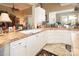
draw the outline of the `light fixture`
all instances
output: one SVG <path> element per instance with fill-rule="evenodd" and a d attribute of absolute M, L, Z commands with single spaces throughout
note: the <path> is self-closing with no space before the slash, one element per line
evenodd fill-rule
<path fill-rule="evenodd" d="M 13 12 L 16 11 L 21 11 L 19 9 L 15 8 L 14 2 L 12 7 L 13 8 L 11 8 Z"/>
<path fill-rule="evenodd" d="M 8 14 L 6 13 L 1 13 L 0 22 L 12 22 Z"/>
<path fill-rule="evenodd" d="M 7 22 L 12 22 L 8 14 L 9 13 L 1 13 L 0 20 L 1 24 L 2 22 L 2 27 L 3 33 L 7 33 L 9 31 L 7 30 L 8 28 Z"/>

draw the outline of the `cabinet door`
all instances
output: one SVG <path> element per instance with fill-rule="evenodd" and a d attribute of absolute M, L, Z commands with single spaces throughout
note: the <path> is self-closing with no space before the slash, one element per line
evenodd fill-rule
<path fill-rule="evenodd" d="M 51 30 L 49 31 L 48 32 L 48 41 L 47 39 L 48 43 L 62 43 L 71 44 L 71 33 L 69 31 L 61 30 Z"/>
<path fill-rule="evenodd" d="M 42 49 L 44 45 L 45 45 L 47 40 L 46 35 L 46 31 L 45 31 L 43 32 L 42 32 L 38 34 L 37 35 L 38 40 L 39 44 L 39 48 Z"/>
<path fill-rule="evenodd" d="M 37 50 L 36 51 L 37 46 L 36 48 L 37 43 L 36 45 L 37 42 L 36 37 L 34 34 L 33 36 L 27 37 L 27 56 L 34 56 L 35 55 Z"/>
<path fill-rule="evenodd" d="M 31 36 L 27 38 L 28 42 L 27 40 L 27 55 L 33 56 L 37 54 L 43 47 L 46 43 L 46 40 L 44 38 L 44 33 L 42 32 L 40 33 L 39 33 L 35 35 Z"/>
<path fill-rule="evenodd" d="M 25 56 L 26 54 L 26 48 L 25 39 L 22 39 L 11 43 L 10 46 L 10 55 L 13 56 Z"/>
<path fill-rule="evenodd" d="M 41 33 L 39 33 L 35 35 L 36 37 L 36 41 L 35 45 L 36 49 L 35 47 L 36 53 L 36 54 L 41 50 L 46 43 L 44 37 L 45 39 L 44 34 L 42 31 Z"/>

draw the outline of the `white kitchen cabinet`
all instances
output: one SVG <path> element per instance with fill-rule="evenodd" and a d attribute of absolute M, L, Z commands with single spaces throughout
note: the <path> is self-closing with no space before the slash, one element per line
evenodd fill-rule
<path fill-rule="evenodd" d="M 36 7 L 35 10 L 35 19 L 37 22 L 38 23 L 43 23 L 41 22 L 45 21 L 45 10 L 44 9 L 40 7 Z"/>
<path fill-rule="evenodd" d="M 10 44 L 10 56 L 26 56 L 26 52 L 27 54 L 26 49 L 26 40 L 25 42 L 26 38 L 23 39 L 19 40 L 18 40 L 11 43 Z"/>
<path fill-rule="evenodd" d="M 35 56 L 44 46 L 45 45 L 51 43 L 64 43 L 72 45 L 72 44 L 71 40 L 72 42 L 71 38 L 72 40 L 71 36 L 71 32 L 70 31 L 62 30 L 47 30 L 42 32 L 41 32 L 37 34 L 32 35 L 23 39 L 18 40 L 11 43 L 10 44 L 10 55 L 13 56 Z"/>
<path fill-rule="evenodd" d="M 39 50 L 43 48 L 46 43 L 46 34 L 45 36 L 46 32 L 44 32 L 46 31 L 42 32 L 36 35 L 37 40 L 38 38 L 38 44 L 39 42 L 38 47 Z"/>
<path fill-rule="evenodd" d="M 71 37 L 71 32 L 70 31 L 62 30 L 49 30 L 47 35 L 48 35 L 47 43 L 63 43 L 70 44 L 71 46 L 72 42 Z"/>
<path fill-rule="evenodd" d="M 11 43 L 10 44 L 10 55 L 13 56 L 33 56 L 37 54 L 43 47 L 46 43 L 45 35 L 45 31 L 43 32 L 41 32 L 37 34 L 27 37 L 23 39 L 18 40 Z"/>
<path fill-rule="evenodd" d="M 27 40 L 27 55 L 32 56 L 36 55 L 43 47 L 46 43 L 46 39 L 45 41 L 44 37 L 45 39 L 44 34 L 46 32 L 40 32 L 42 33 L 39 33 L 35 35 L 31 36 L 27 38 L 28 42 Z"/>
<path fill-rule="evenodd" d="M 73 42 L 74 46 L 73 44 L 74 50 L 73 48 L 74 52 L 76 48 L 74 47 L 76 47 L 75 44 L 76 43 L 77 44 L 78 43 L 79 45 L 79 43 L 74 40 L 76 37 L 76 35 L 77 31 L 76 33 L 71 31 L 63 30 L 47 30 L 42 32 L 41 32 L 30 36 L 22 39 L 18 40 L 15 41 L 10 43 L 11 44 L 6 44 L 5 46 L 0 48 L 0 55 L 4 55 L 17 56 L 35 56 L 37 53 L 38 55 L 38 53 L 44 46 L 45 45 L 51 43 L 64 43 L 72 45 Z M 78 45 L 77 48 L 79 48 Z"/>
<path fill-rule="evenodd" d="M 40 25 L 44 22 L 45 22 L 45 10 L 43 8 L 39 7 L 35 7 L 35 11 L 34 15 L 36 27 Z"/>
<path fill-rule="evenodd" d="M 10 54 L 9 50 L 10 52 L 9 44 L 7 44 L 2 47 L 0 47 L 0 56 L 9 56 L 9 52 Z"/>
<path fill-rule="evenodd" d="M 31 56 L 35 54 L 36 52 L 35 47 L 36 49 L 35 45 L 38 45 L 35 43 L 37 43 L 35 35 L 28 37 L 27 38 L 27 44 L 26 42 L 27 46 L 27 56 Z"/>

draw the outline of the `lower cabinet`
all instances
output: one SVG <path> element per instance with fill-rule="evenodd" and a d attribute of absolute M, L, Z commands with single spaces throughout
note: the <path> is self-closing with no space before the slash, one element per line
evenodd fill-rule
<path fill-rule="evenodd" d="M 9 56 L 10 54 L 10 50 L 9 46 L 11 45 L 7 44 L 2 47 L 0 47 L 0 56 Z"/>
<path fill-rule="evenodd" d="M 48 34 L 47 43 L 63 43 L 72 45 L 71 32 L 70 31 L 62 30 L 49 30 L 47 36 Z"/>
<path fill-rule="evenodd" d="M 27 55 L 29 56 L 33 56 L 37 54 L 43 47 L 46 43 L 46 39 L 45 41 L 44 37 L 45 39 L 44 34 L 46 33 L 43 32 L 38 34 L 37 34 L 27 38 L 28 39 L 27 44 Z"/>
<path fill-rule="evenodd" d="M 27 40 L 27 56 L 32 56 L 36 54 L 37 50 L 36 47 L 37 49 L 36 44 L 37 46 L 39 45 L 35 43 L 38 43 L 35 35 L 28 37 Z"/>
<path fill-rule="evenodd" d="M 25 40 L 27 39 L 23 38 L 25 39 L 18 40 L 14 42 L 10 43 L 10 56 L 26 56 L 26 52 L 27 54 L 26 49 L 27 51 L 26 45 L 26 41 Z"/>
<path fill-rule="evenodd" d="M 44 39 L 45 35 L 44 36 L 45 32 L 41 32 L 41 33 L 36 34 L 25 38 L 20 40 L 15 41 L 15 42 L 10 43 L 10 56 L 35 56 L 43 47 L 46 43 L 46 40 Z"/>
<path fill-rule="evenodd" d="M 8 45 L 9 49 L 8 47 L 7 49 L 5 45 L 5 52 L 1 52 L 0 55 L 4 55 L 17 56 L 36 56 L 34 55 L 38 54 L 38 52 L 42 49 L 45 44 L 50 43 L 64 43 L 71 44 L 71 35 L 70 34 L 72 33 L 65 31 L 61 31 L 57 30 L 59 31 L 53 30 L 46 30 L 48 31 L 44 31 L 39 33 L 25 38 L 12 42 L 9 44 Z M 0 51 L 3 51 L 4 48 L 0 48 Z"/>

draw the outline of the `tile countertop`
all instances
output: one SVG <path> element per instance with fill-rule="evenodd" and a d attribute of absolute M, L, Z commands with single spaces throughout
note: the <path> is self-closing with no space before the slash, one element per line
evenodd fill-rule
<path fill-rule="evenodd" d="M 79 31 L 79 29 L 73 29 L 61 28 L 46 28 L 44 29 L 56 30 L 63 30 L 74 31 Z"/>
<path fill-rule="evenodd" d="M 1 33 L 0 35 L 0 47 L 2 47 L 6 44 L 14 41 L 19 40 L 23 38 L 28 37 L 30 36 L 41 32 L 45 30 L 41 30 L 41 31 L 35 33 L 29 34 L 25 34 L 18 31 L 19 32 L 16 32 L 6 33 L 2 35 Z"/>
<path fill-rule="evenodd" d="M 0 47 L 1 47 L 6 44 L 12 42 L 16 40 L 18 40 L 22 38 L 29 36 L 22 33 L 16 32 L 10 32 L 12 33 L 8 33 L 1 35 L 0 36 Z"/>
<path fill-rule="evenodd" d="M 19 33 L 21 32 L 15 32 L 7 33 L 3 35 L 0 35 L 0 47 L 4 46 L 6 44 L 20 39 L 23 38 L 36 34 L 46 30 L 66 30 L 68 29 L 64 29 L 52 28 L 45 28 L 41 31 L 33 34 L 28 35 L 30 34 Z M 76 30 L 74 31 L 79 31 L 77 30 Z"/>

